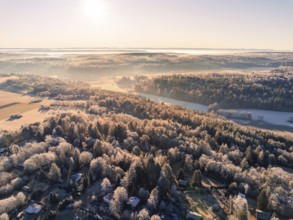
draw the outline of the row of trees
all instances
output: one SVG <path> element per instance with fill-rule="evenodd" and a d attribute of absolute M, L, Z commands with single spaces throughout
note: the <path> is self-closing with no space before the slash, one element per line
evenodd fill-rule
<path fill-rule="evenodd" d="M 269 73 L 265 74 L 261 73 L 257 74 L 221 74 L 189 75 L 164 75 L 144 82 L 139 84 L 135 87 L 136 91 L 160 95 L 177 99 L 208 105 L 215 103 L 217 103 L 223 108 L 250 108 L 283 111 L 293 111 L 293 89 L 293 71 L 284 73 Z"/>

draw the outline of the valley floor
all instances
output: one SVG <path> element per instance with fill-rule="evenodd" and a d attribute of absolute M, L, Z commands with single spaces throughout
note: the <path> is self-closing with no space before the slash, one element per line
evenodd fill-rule
<path fill-rule="evenodd" d="M 231 120 L 237 123 L 245 126 L 249 126 L 263 129 L 285 135 L 293 136 L 293 124 L 288 122 L 288 118 L 293 117 L 293 112 L 284 112 L 272 111 L 252 109 L 228 109 L 229 111 L 244 112 L 250 112 L 252 115 L 252 121 L 232 119 Z M 156 102 L 162 102 L 166 104 L 173 105 L 178 105 L 184 107 L 188 109 L 199 111 L 208 112 L 208 106 L 203 105 L 195 103 L 178 100 L 166 97 L 151 94 L 143 93 L 132 93 L 134 94 L 142 96 Z M 263 117 L 263 121 L 257 121 L 259 116 Z"/>

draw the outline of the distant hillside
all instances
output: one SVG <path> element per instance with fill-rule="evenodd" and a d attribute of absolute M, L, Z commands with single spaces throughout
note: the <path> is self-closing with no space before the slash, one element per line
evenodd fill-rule
<path fill-rule="evenodd" d="M 240 108 L 247 109 L 251 108 L 258 109 L 293 112 L 293 73 L 292 69 L 288 69 L 288 71 L 284 73 L 283 71 L 273 71 L 269 73 L 261 73 L 231 74 L 215 74 L 173 75 L 166 75 L 154 78 L 141 83 L 136 86 L 136 91 L 164 96 L 181 100 L 208 105 L 218 103 L 221 108 Z"/>

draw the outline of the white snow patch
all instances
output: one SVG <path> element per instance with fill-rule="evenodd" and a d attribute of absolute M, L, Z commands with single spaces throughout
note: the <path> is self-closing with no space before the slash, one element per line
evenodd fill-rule
<path fill-rule="evenodd" d="M 265 110 L 249 109 L 235 109 L 238 111 L 244 111 L 251 112 L 253 121 L 254 120 L 256 120 L 261 116 L 263 117 L 263 121 L 270 124 L 281 125 L 286 126 L 293 127 L 293 124 L 289 122 L 288 121 L 290 117 L 293 117 L 293 112 L 282 112 Z"/>
<path fill-rule="evenodd" d="M 206 112 L 208 111 L 208 107 L 204 105 L 199 104 L 190 102 L 182 101 L 174 99 L 161 96 L 149 94 L 143 93 L 133 93 L 139 95 L 140 95 L 151 100 L 152 101 L 161 103 L 162 102 L 166 104 L 172 105 L 176 105 L 184 107 L 188 109 L 200 111 Z"/>
<path fill-rule="evenodd" d="M 238 112 L 250 112 L 252 115 L 252 119 L 255 121 L 259 119 L 259 116 L 262 116 L 264 122 L 275 125 L 280 125 L 284 126 L 293 127 L 293 124 L 289 122 L 288 121 L 290 117 L 293 117 L 293 112 L 288 112 L 270 111 L 266 110 L 250 109 L 224 109 L 227 110 L 232 110 Z M 151 101 L 160 102 L 171 105 L 178 105 L 184 107 L 188 109 L 206 112 L 208 112 L 208 106 L 203 105 L 195 103 L 177 100 L 175 99 L 154 95 L 143 93 L 136 93 L 134 94 L 140 95 L 151 100 Z M 233 121 L 240 123 L 247 124 L 249 123 L 246 120 L 245 122 L 233 119 Z"/>

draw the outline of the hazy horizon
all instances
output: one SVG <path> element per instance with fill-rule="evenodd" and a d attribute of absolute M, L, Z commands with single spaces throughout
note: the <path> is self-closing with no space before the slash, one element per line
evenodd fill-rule
<path fill-rule="evenodd" d="M 262 49 L 256 48 L 215 48 L 209 47 L 211 48 L 191 47 L 0 47 L 0 50 L 51 50 L 153 50 L 151 49 L 158 50 L 219 50 L 236 51 L 234 50 L 242 51 L 240 50 L 247 51 L 293 51 L 293 50 L 282 50 L 267 48 Z"/>
<path fill-rule="evenodd" d="M 288 0 L 280 1 L 273 0 L 245 1 L 223 0 L 193 1 L 189 0 L 183 1 L 142 1 L 126 0 L 122 2 L 114 0 L 79 0 L 39 1 L 35 0 L 17 1 L 0 0 L 0 48 L 159 48 L 180 48 L 238 49 L 293 50 L 291 39 L 293 39 L 293 31 L 291 24 L 293 17 L 291 11 L 293 7 L 293 2 Z"/>
<path fill-rule="evenodd" d="M 285 52 L 293 52 L 293 49 L 284 50 L 280 49 L 262 48 L 264 49 L 258 48 L 228 48 L 222 47 L 224 48 L 218 47 L 189 47 L 0 47 L 0 50 L 18 50 L 16 49 L 23 50 L 74 50 L 146 50 L 150 49 L 159 50 L 225 50 L 236 51 L 234 50 L 242 51 L 240 50 L 247 51 L 257 51 L 276 52 L 280 51 Z"/>

